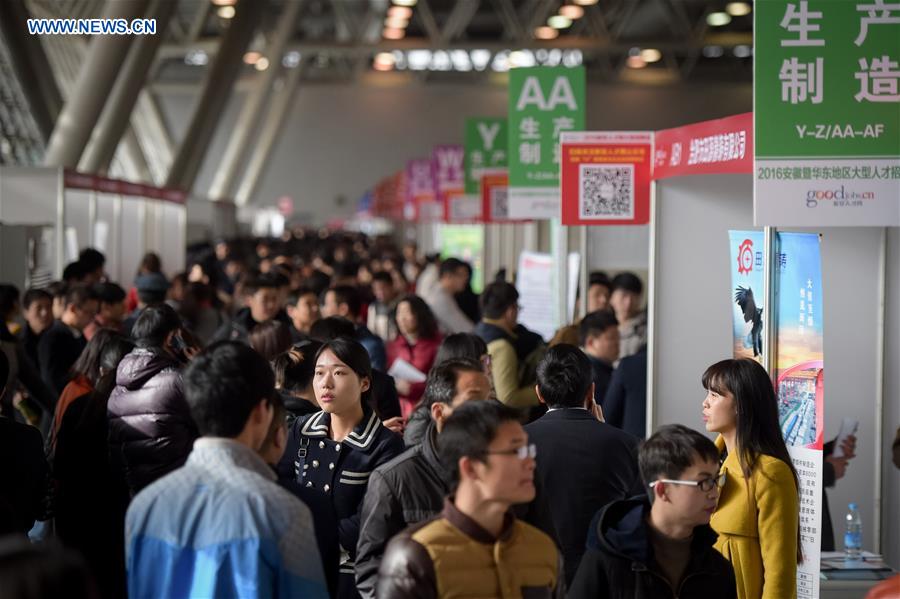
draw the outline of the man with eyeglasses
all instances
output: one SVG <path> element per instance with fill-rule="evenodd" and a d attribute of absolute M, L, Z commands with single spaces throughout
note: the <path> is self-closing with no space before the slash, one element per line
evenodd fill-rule
<path fill-rule="evenodd" d="M 713 442 L 698 432 L 681 425 L 670 425 L 662 427 L 641 446 L 639 454 L 640 471 L 648 495 L 611 503 L 598 513 L 589 529 L 587 548 L 569 592 L 568 598 L 609 598 L 678 597 L 682 599 L 735 598 L 737 594 L 734 573 L 731 564 L 713 548 L 717 535 L 709 525 L 724 479 L 719 473 L 718 453 Z"/>
<path fill-rule="evenodd" d="M 537 529 L 516 519 L 510 510 L 511 506 L 532 501 L 535 493 L 533 480 L 536 452 L 520 422 L 518 411 L 493 400 L 466 403 L 454 410 L 438 438 L 438 453 L 452 480 L 451 493 L 440 516 L 406 530 L 390 542 L 379 570 L 377 596 L 395 599 L 427 599 L 443 597 L 562 597 L 564 592 L 559 555 L 552 539 Z"/>
<path fill-rule="evenodd" d="M 428 421 L 421 442 L 411 447 L 407 451 L 373 471 L 360 510 L 360 533 L 357 546 L 355 566 L 357 589 L 363 599 L 375 598 L 379 566 L 388 543 L 392 537 L 409 526 L 428 520 L 440 514 L 444 506 L 444 499 L 449 491 L 449 474 L 439 458 L 437 446 L 444 424 L 456 409 L 470 401 L 483 401 L 488 399 L 491 392 L 490 382 L 480 363 L 466 359 L 450 359 L 435 366 L 429 373 L 421 408 L 427 415 Z"/>

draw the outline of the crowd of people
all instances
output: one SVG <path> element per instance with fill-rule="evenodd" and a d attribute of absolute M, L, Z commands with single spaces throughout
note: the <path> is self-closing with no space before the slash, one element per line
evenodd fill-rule
<path fill-rule="evenodd" d="M 499 277 L 474 294 L 471 266 L 457 258 L 421 257 L 411 243 L 400 249 L 387 239 L 301 233 L 282 240 L 238 240 L 192 249 L 186 271 L 167 278 L 157 255 L 147 254 L 128 288 L 106 279 L 103 254 L 87 248 L 55 284 L 21 293 L 13 285 L 0 284 L 0 381 L 4 381 L 0 425 L 0 586 L 14 597 L 385 597 L 712 597 L 750 599 L 795 597 L 799 546 L 798 480 L 781 437 L 774 390 L 765 370 L 753 360 L 725 360 L 696 375 L 706 394 L 694 421 L 717 439 L 682 425 L 665 425 L 646 438 L 646 313 L 641 309 L 643 284 L 637 275 L 592 273 L 583 296 L 587 316 L 559 330 L 549 343 L 520 323 L 517 288 Z M 842 459 L 853 457 L 852 439 Z"/>

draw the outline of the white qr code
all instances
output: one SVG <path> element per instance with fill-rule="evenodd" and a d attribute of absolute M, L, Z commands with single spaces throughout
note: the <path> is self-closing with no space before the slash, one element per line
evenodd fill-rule
<path fill-rule="evenodd" d="M 612 220 L 629 220 L 634 218 L 634 164 L 581 164 L 579 170 L 579 213 L 581 219 Z"/>

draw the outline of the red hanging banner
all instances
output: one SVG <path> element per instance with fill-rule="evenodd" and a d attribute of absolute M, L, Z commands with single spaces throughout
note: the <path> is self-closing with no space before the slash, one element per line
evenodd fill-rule
<path fill-rule="evenodd" d="M 753 113 L 745 113 L 730 117 L 697 123 L 681 127 L 659 131 L 655 134 L 653 180 L 678 176 L 708 174 L 753 174 Z"/>

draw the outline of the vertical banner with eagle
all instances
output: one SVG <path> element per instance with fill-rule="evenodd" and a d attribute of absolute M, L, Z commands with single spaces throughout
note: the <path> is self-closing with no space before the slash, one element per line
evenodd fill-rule
<path fill-rule="evenodd" d="M 734 358 L 752 358 L 762 363 L 764 335 L 763 331 L 764 291 L 764 235 L 762 231 L 730 231 L 731 251 L 731 297 L 733 320 Z"/>
<path fill-rule="evenodd" d="M 799 478 L 801 548 L 804 558 L 797 571 L 797 599 L 818 597 L 822 506 L 822 441 L 824 421 L 822 283 L 819 238 L 817 234 L 786 233 L 778 232 L 776 236 L 776 255 L 772 257 L 776 305 L 764 306 L 765 258 L 764 233 L 760 231 L 730 231 L 731 259 L 731 287 L 729 296 L 733 317 L 734 358 L 752 358 L 762 363 L 766 328 L 771 322 L 776 331 L 775 372 L 769 373 L 775 382 L 781 430 Z"/>

